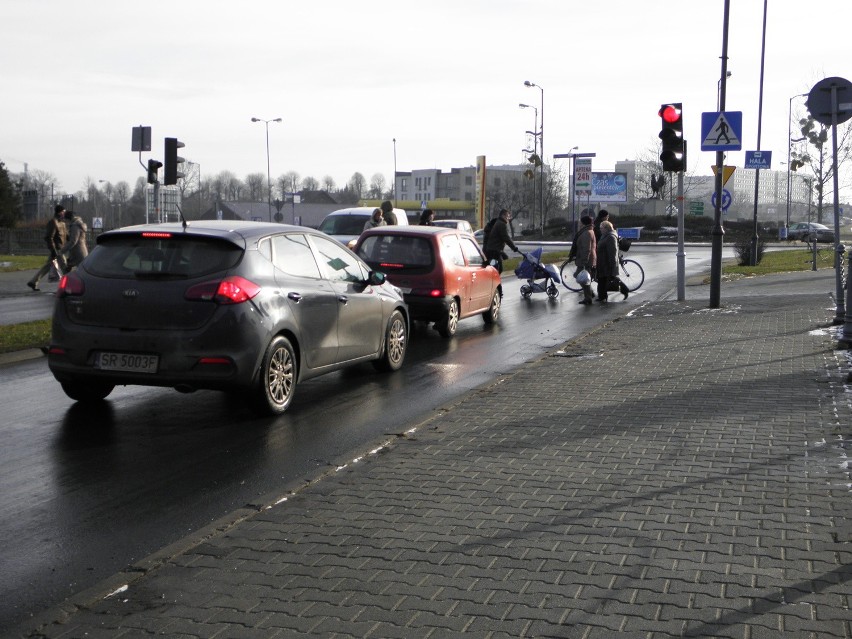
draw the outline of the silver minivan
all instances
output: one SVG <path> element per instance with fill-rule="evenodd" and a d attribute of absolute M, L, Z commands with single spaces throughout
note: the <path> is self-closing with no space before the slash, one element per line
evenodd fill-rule
<path fill-rule="evenodd" d="M 334 238 L 343 244 L 351 247 L 363 231 L 367 222 L 371 219 L 372 214 L 376 207 L 352 207 L 335 211 L 327 215 L 320 225 L 318 230 Z M 401 226 L 408 226 L 408 219 L 406 213 L 403 209 L 395 208 L 392 211 L 396 220 L 385 220 L 389 224 L 395 224 Z"/>

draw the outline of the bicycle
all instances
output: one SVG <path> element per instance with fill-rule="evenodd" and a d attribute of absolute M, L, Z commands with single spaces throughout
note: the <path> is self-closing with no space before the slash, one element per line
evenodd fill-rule
<path fill-rule="evenodd" d="M 620 277 L 627 286 L 630 292 L 634 292 L 640 288 L 644 282 L 645 275 L 643 267 L 635 260 L 625 258 L 620 251 L 618 258 L 620 269 Z M 576 268 L 573 261 L 566 260 L 561 266 L 559 271 L 562 283 L 567 289 L 573 292 L 581 292 L 582 289 L 575 279 L 574 274 Z"/>

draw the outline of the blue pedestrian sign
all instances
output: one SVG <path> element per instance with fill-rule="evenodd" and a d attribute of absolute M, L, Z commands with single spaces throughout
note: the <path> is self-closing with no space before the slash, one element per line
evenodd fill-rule
<path fill-rule="evenodd" d="M 767 170 L 771 168 L 771 151 L 745 151 L 745 169 L 756 169 Z"/>
<path fill-rule="evenodd" d="M 702 112 L 701 145 L 701 151 L 739 151 L 742 147 L 742 112 Z"/>
<path fill-rule="evenodd" d="M 732 203 L 732 195 L 727 189 L 723 189 L 722 194 L 722 203 L 720 208 L 725 213 Z M 717 195 L 715 191 L 712 193 L 711 200 L 712 206 L 715 208 L 717 205 Z"/>

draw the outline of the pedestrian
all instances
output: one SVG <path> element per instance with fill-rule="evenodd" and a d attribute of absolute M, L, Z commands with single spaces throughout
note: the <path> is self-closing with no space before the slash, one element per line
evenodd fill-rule
<path fill-rule="evenodd" d="M 609 213 L 606 209 L 601 209 L 595 218 L 594 223 L 594 232 L 598 242 L 602 236 L 601 229 L 601 223 L 604 221 L 609 221 Z"/>
<path fill-rule="evenodd" d="M 383 201 L 380 206 L 386 225 L 397 225 L 397 220 L 396 215 L 393 210 L 393 204 L 389 201 Z"/>
<path fill-rule="evenodd" d="M 591 286 L 591 282 L 596 270 L 597 254 L 596 239 L 593 228 L 593 217 L 585 215 L 580 218 L 582 226 L 575 236 L 572 246 L 576 246 L 575 260 L 576 269 L 574 275 L 575 279 L 581 286 L 583 293 L 583 298 L 579 303 L 586 305 L 592 304 L 594 297 Z"/>
<path fill-rule="evenodd" d="M 380 208 L 376 208 L 372 213 L 371 218 L 365 223 L 363 231 L 368 229 L 387 225 L 383 217 L 383 213 Z"/>
<path fill-rule="evenodd" d="M 493 260 L 496 262 L 496 266 L 498 273 L 502 273 L 503 267 L 503 260 L 509 258 L 504 252 L 504 247 L 508 245 L 515 253 L 521 253 L 513 242 L 509 230 L 509 222 L 511 219 L 511 214 L 508 210 L 504 208 L 500 212 L 491 229 L 486 235 L 484 246 L 484 250 L 486 258 L 489 262 Z"/>
<path fill-rule="evenodd" d="M 79 215 L 72 211 L 68 211 L 67 214 L 70 219 L 67 239 L 58 253 L 65 259 L 68 272 L 76 267 L 88 256 L 88 252 L 86 236 L 87 232 L 87 227 L 85 223 Z"/>
<path fill-rule="evenodd" d="M 434 211 L 431 209 L 424 209 L 421 214 L 419 224 L 426 226 L 434 226 Z"/>
<path fill-rule="evenodd" d="M 59 204 L 54 207 L 54 215 L 47 223 L 46 228 L 45 241 L 50 253 L 46 262 L 39 270 L 36 274 L 27 284 L 33 291 L 40 291 L 39 282 L 49 271 L 54 259 L 56 259 L 60 250 L 65 243 L 67 238 L 67 228 L 64 221 L 65 213 L 65 208 Z"/>
<path fill-rule="evenodd" d="M 627 299 L 629 291 L 628 287 L 621 281 L 618 275 L 618 237 L 611 222 L 604 219 L 601 223 L 601 237 L 597 242 L 597 287 L 598 301 L 605 304 L 608 300 L 608 290 L 617 283 L 617 289 L 623 294 L 623 299 Z"/>

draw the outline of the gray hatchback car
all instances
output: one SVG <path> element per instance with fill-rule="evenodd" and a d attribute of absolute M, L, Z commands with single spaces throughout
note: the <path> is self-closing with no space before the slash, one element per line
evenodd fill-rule
<path fill-rule="evenodd" d="M 406 354 L 409 331 L 408 309 L 399 290 L 350 251 L 322 233 L 302 227 L 239 221 L 198 221 L 187 224 L 163 224 L 128 227 L 101 234 L 93 251 L 76 269 L 61 278 L 54 308 L 48 366 L 68 396 L 78 401 L 101 401 L 118 385 L 168 386 L 184 392 L 201 388 L 243 392 L 253 408 L 264 414 L 281 414 L 291 405 L 297 382 L 368 360 L 379 370 L 399 370 Z"/>

